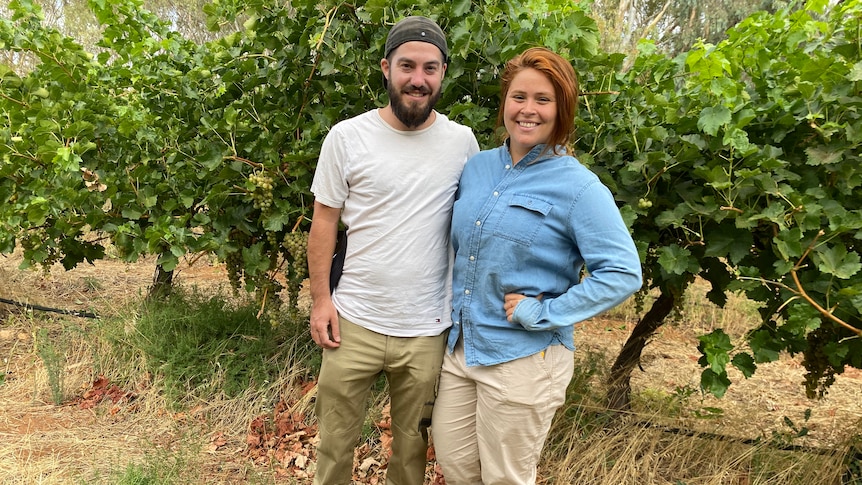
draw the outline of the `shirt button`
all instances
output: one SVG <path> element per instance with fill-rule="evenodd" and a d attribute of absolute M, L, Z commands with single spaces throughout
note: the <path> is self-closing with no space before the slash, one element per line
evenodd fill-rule
<path fill-rule="evenodd" d="M 505 169 L 507 170 L 510 169 L 510 165 L 506 164 L 508 165 L 505 165 Z"/>
<path fill-rule="evenodd" d="M 465 292 L 466 295 L 469 295 L 471 293 L 469 289 L 466 289 Z"/>
<path fill-rule="evenodd" d="M 494 193 L 493 191 L 493 194 L 495 197 L 499 196 L 499 192 L 495 191 Z"/>
<path fill-rule="evenodd" d="M 475 256 L 471 255 L 469 258 L 470 261 L 474 261 L 475 260 Z"/>
<path fill-rule="evenodd" d="M 480 226 L 481 225 L 481 221 L 476 221 L 476 226 Z"/>

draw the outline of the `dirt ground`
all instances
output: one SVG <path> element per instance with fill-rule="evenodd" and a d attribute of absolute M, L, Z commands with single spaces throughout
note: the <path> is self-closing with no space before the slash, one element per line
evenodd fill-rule
<path fill-rule="evenodd" d="M 124 402 L 90 409 L 72 405 L 54 406 L 52 400 L 46 370 L 34 347 L 37 332 L 13 305 L 0 304 L 0 445 L 0 483 L 65 483 L 61 478 L 82 470 L 115 470 L 125 466 L 126 455 L 135 453 L 144 441 L 167 451 L 181 441 L 180 425 L 195 422 L 194 412 L 172 414 L 159 409 L 159 403 L 137 403 L 133 405 L 153 407 L 146 412 L 123 412 Z M 779 362 L 761 365 L 752 379 L 731 375 L 734 383 L 723 399 L 695 395 L 685 402 L 689 409 L 721 408 L 722 417 L 698 422 L 699 430 L 748 438 L 768 437 L 775 433 L 790 432 L 787 422 L 809 429 L 808 436 L 793 444 L 825 448 L 841 441 L 850 433 L 859 434 L 862 412 L 862 371 L 850 369 L 837 379 L 824 400 L 812 401 L 805 397 L 802 385 L 803 371 L 798 358 L 783 357 Z M 145 260 L 132 265 L 110 260 L 65 271 L 58 267 L 49 272 L 19 270 L 17 257 L 0 257 L 0 298 L 66 310 L 113 312 L 144 293 L 151 282 L 154 260 Z M 698 389 L 700 371 L 696 336 L 707 329 L 690 329 L 668 324 L 643 352 L 642 371 L 635 371 L 632 381 L 634 396 L 666 402 L 682 389 Z M 581 351 L 605 352 L 611 360 L 627 338 L 633 322 L 598 318 L 580 325 L 575 340 Z M 227 285 L 225 269 L 202 259 L 178 267 L 174 280 L 180 284 L 204 286 Z M 231 462 L 238 450 L 213 447 L 212 455 L 213 483 L 231 483 L 218 477 L 244 473 L 241 464 Z M 67 389 L 92 390 L 93 361 L 66 361 L 66 374 L 73 380 L 63 383 Z M 94 320 L 73 317 L 74 324 L 86 329 Z M 155 422 L 152 417 L 161 415 L 165 418 Z"/>

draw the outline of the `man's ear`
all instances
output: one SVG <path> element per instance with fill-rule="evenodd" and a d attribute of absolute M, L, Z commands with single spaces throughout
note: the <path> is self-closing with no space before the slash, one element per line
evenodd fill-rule
<path fill-rule="evenodd" d="M 389 78 L 390 66 L 388 59 L 384 58 L 380 61 L 381 70 L 383 74 L 385 80 L 388 81 Z"/>

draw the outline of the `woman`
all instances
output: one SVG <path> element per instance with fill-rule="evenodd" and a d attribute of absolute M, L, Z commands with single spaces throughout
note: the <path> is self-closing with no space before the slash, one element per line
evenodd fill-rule
<path fill-rule="evenodd" d="M 614 307 L 640 288 L 642 278 L 637 250 L 608 189 L 570 154 L 578 92 L 576 73 L 569 62 L 546 48 L 530 48 L 506 64 L 501 83 L 502 107 L 496 124 L 506 126 L 506 140 L 502 146 L 479 153 L 469 160 L 461 177 L 452 222 L 452 241 L 455 251 L 453 279 L 453 321 L 443 365 L 432 430 L 436 455 L 448 484 L 535 484 L 537 463 L 555 412 L 564 402 L 566 389 L 573 373 L 573 325 Z M 590 275 L 582 279 L 584 268 Z"/>

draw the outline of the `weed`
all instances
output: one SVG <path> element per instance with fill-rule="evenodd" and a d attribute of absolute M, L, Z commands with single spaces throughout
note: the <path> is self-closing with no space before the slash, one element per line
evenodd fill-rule
<path fill-rule="evenodd" d="M 37 353 L 42 360 L 47 372 L 48 381 L 51 391 L 52 399 L 55 405 L 61 405 L 64 399 L 64 371 L 66 359 L 63 350 L 62 338 L 50 338 L 47 328 L 41 328 L 38 333 L 37 348 Z"/>
<path fill-rule="evenodd" d="M 144 303 L 133 326 L 115 332 L 115 343 L 130 353 L 138 353 L 147 370 L 160 378 L 167 401 L 174 407 L 180 407 L 191 399 L 197 398 L 206 400 L 213 396 L 224 395 L 230 398 L 239 395 L 250 386 L 271 383 L 279 369 L 268 361 L 277 354 L 280 340 L 271 325 L 258 319 L 256 314 L 258 309 L 253 302 L 230 303 L 224 295 L 204 295 L 196 291 L 177 288 L 168 298 L 157 303 Z"/>
<path fill-rule="evenodd" d="M 190 457 L 199 450 L 187 448 L 180 451 L 169 451 L 157 446 L 152 446 L 152 451 L 148 452 L 140 463 L 136 462 L 127 463 L 123 468 L 108 473 L 109 477 L 102 477 L 98 474 L 93 478 L 85 481 L 87 483 L 121 485 L 170 485 L 190 483 L 197 473 L 197 468 Z"/>
<path fill-rule="evenodd" d="M 85 291 L 92 292 L 104 290 L 103 286 L 99 280 L 93 277 L 89 276 L 84 276 L 83 280 Z"/>
<path fill-rule="evenodd" d="M 775 445 L 780 447 L 793 445 L 796 440 L 807 436 L 809 432 L 809 428 L 803 424 L 804 425 L 799 426 L 787 416 L 783 416 L 783 422 L 787 430 L 773 430 L 771 440 Z M 804 411 L 804 423 L 807 423 L 811 416 L 811 409 L 809 408 Z"/>
<path fill-rule="evenodd" d="M 858 440 L 854 440 L 846 454 L 845 463 L 845 470 L 841 478 L 842 485 L 862 485 L 862 452 L 859 448 Z"/>

